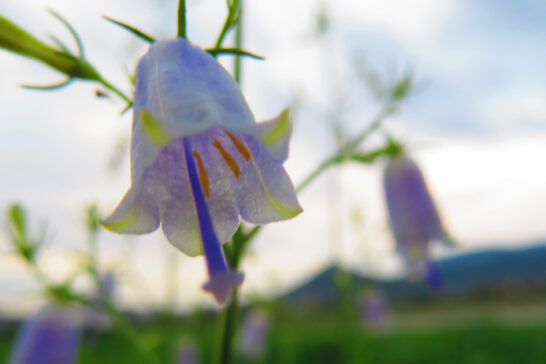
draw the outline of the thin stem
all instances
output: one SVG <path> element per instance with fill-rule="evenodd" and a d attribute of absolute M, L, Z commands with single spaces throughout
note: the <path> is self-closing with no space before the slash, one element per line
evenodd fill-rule
<path fill-rule="evenodd" d="M 102 77 L 99 81 L 101 84 L 112 91 L 129 104 L 132 104 L 132 100 L 125 94 L 116 87 L 104 79 Z"/>
<path fill-rule="evenodd" d="M 236 15 L 238 9 L 242 7 L 242 5 L 239 5 L 239 0 L 232 0 L 229 5 L 228 9 L 228 13 L 222 29 L 219 35 L 215 44 L 215 48 L 220 48 L 223 41 L 226 35 L 229 30 L 233 25 L 233 19 Z M 239 25 L 240 19 L 238 20 L 237 26 Z"/>
<path fill-rule="evenodd" d="M 241 86 L 242 70 L 241 64 L 242 62 L 242 58 L 240 54 L 235 54 L 234 63 L 234 78 L 237 83 Z M 242 48 L 242 14 L 240 14 L 238 22 L 235 31 L 235 48 L 240 49 Z M 241 6 L 242 8 L 242 3 Z"/>
<path fill-rule="evenodd" d="M 40 269 L 36 263 L 37 262 L 31 261 L 33 262 L 29 262 L 29 268 L 31 272 L 41 285 L 45 287 L 49 287 L 53 285 L 45 273 Z"/>
<path fill-rule="evenodd" d="M 235 334 L 236 325 L 238 313 L 238 289 L 234 290 L 232 298 L 230 302 L 223 312 L 221 326 L 222 331 L 221 335 L 219 356 L 217 362 L 221 364 L 229 364 L 231 360 L 233 338 Z"/>
<path fill-rule="evenodd" d="M 219 354 L 218 363 L 223 364 L 229 364 L 231 360 L 233 343 L 233 338 L 235 333 L 238 311 L 238 290 L 235 288 L 230 302 L 223 312 L 223 319 L 221 325 L 220 349 Z M 230 263 L 233 269 L 237 269 L 240 258 L 243 254 L 245 241 L 240 239 L 238 234 L 232 239 L 234 247 L 236 248 Z M 237 54 L 234 61 L 234 80 L 241 86 L 242 67 L 241 69 L 241 56 Z M 242 33 L 241 24 L 242 18 L 240 15 L 236 26 L 235 41 L 235 48 L 242 48 Z M 224 35 L 228 28 L 225 25 L 216 47 L 220 46 Z M 234 1 L 235 6 L 239 7 L 239 15 L 242 11 L 242 3 L 236 3 L 237 0 Z M 230 12 L 225 24 L 228 24 L 233 12 L 230 6 Z M 235 246 L 238 241 L 243 246 Z"/>
<path fill-rule="evenodd" d="M 185 0 L 181 0 L 179 1 L 178 12 L 178 29 L 177 36 L 185 38 L 187 38 L 186 29 L 187 25 L 186 18 L 186 2 Z"/>

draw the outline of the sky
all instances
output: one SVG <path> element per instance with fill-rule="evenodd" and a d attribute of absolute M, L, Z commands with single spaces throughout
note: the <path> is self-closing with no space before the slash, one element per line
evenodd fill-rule
<path fill-rule="evenodd" d="M 242 88 L 257 121 L 269 119 L 288 105 L 293 105 L 294 129 L 290 157 L 285 165 L 294 182 L 301 181 L 312 168 L 336 149 L 331 122 L 336 117 L 347 136 L 367 126 L 381 106 L 361 76 L 372 73 L 388 84 L 412 71 L 416 87 L 395 116 L 385 122 L 384 129 L 401 140 L 422 168 L 448 228 L 461 246 L 449 254 L 495 246 L 514 247 L 545 240 L 546 169 L 542 168 L 546 154 L 546 49 L 541 45 L 546 35 L 546 4 L 538 0 L 498 1 L 445 0 L 386 1 L 246 0 L 244 47 L 266 57 L 265 61 L 245 60 Z M 62 77 L 33 61 L 0 51 L 1 74 L 0 81 L 0 168 L 1 172 L 0 209 L 17 200 L 28 207 L 35 231 L 47 223 L 47 240 L 40 263 L 55 277 L 62 277 L 73 269 L 84 246 L 83 205 L 96 201 L 103 216 L 113 209 L 129 185 L 129 162 L 126 153 L 118 171 L 107 168 L 120 142 L 129 138 L 131 115 L 118 116 L 124 104 L 115 98 L 95 99 L 96 85 L 78 81 L 59 91 L 45 93 L 20 89 L 19 84 L 48 84 Z M 396 276 L 403 271 L 394 251 L 384 207 L 381 179 L 384 160 L 372 166 L 346 165 L 322 176 L 299 197 L 305 212 L 292 221 L 270 224 L 254 244 L 243 267 L 247 277 L 243 289 L 247 297 L 276 294 L 297 284 L 334 261 L 357 271 L 378 276 Z M 175 34 L 176 1 L 97 1 L 84 4 L 67 0 L 3 0 L 0 12 L 44 40 L 51 33 L 70 43 L 64 28 L 44 10 L 51 7 L 71 21 L 84 41 L 88 58 L 109 80 L 129 92 L 125 68 L 132 69 L 148 45 L 100 18 L 104 14 L 137 26 L 163 40 Z M 181 308 L 212 301 L 198 289 L 206 277 L 202 258 L 186 258 L 169 245 L 159 232 L 134 239 L 103 232 L 100 241 L 101 262 L 120 271 L 121 301 L 137 309 L 164 303 L 168 279 L 178 278 L 178 303 Z M 36 288 L 22 264 L 10 256 L 5 234 L 0 233 L 0 311 L 26 310 L 38 305 Z M 225 1 L 216 0 L 188 1 L 188 35 L 196 45 L 212 45 L 225 17 Z M 317 37 L 317 14 L 327 14 L 328 32 Z M 175 271 L 164 263 L 174 255 L 178 265 Z M 221 61 L 228 70 L 232 66 L 228 56 Z"/>

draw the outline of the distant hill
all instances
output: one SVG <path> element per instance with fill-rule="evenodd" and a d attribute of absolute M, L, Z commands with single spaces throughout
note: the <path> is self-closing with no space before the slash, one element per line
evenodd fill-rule
<path fill-rule="evenodd" d="M 516 292 L 534 292 L 541 291 L 546 293 L 546 242 L 522 249 L 492 249 L 462 254 L 435 261 L 440 272 L 443 281 L 442 296 L 470 296 Z M 332 303 L 338 296 L 338 292 L 345 287 L 354 294 L 360 292 L 369 287 L 377 287 L 392 301 L 430 298 L 437 295 L 423 282 L 412 282 L 405 279 L 395 279 L 387 280 L 377 279 L 342 270 L 340 267 L 332 266 L 313 277 L 305 283 L 283 296 L 281 300 L 296 304 L 325 304 Z"/>

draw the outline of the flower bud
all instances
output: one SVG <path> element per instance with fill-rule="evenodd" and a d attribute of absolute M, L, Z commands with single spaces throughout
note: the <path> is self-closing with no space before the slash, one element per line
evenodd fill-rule
<path fill-rule="evenodd" d="M 65 74 L 70 77 L 99 80 L 100 76 L 96 70 L 84 59 L 73 55 L 62 50 L 56 49 L 42 42 L 9 20 L 0 15 L 0 47 L 20 55 L 35 59 L 46 64 L 60 72 Z"/>

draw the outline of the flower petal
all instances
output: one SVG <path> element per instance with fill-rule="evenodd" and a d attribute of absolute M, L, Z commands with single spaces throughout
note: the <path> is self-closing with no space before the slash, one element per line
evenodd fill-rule
<path fill-rule="evenodd" d="M 288 219 L 296 216 L 303 211 L 297 199 L 293 185 L 283 167 L 281 163 L 277 160 L 267 151 L 265 146 L 252 136 L 246 134 L 243 138 L 252 155 L 248 163 L 244 164 L 241 170 L 241 175 L 235 189 L 238 207 L 242 218 L 253 223 L 264 223 Z"/>
<path fill-rule="evenodd" d="M 195 256 L 202 253 L 201 242 L 196 212 L 191 191 L 189 185 L 183 146 L 179 139 L 162 149 L 153 165 L 146 170 L 145 183 L 151 187 L 151 193 L 159 207 L 159 211 L 162 229 L 169 242 L 188 255 Z"/>
<path fill-rule="evenodd" d="M 50 304 L 43 308 L 37 313 L 25 321 L 18 335 L 9 364 L 16 364 L 40 363 L 45 364 L 76 363 L 81 333 L 81 320 L 78 314 L 73 307 L 63 306 L 55 304 Z"/>
<path fill-rule="evenodd" d="M 224 243 L 229 240 L 239 225 L 239 215 L 236 205 L 232 187 L 236 180 L 232 173 L 226 165 L 217 149 L 213 146 L 214 138 L 223 140 L 224 136 L 221 135 L 221 129 L 218 127 L 213 127 L 206 133 L 189 137 L 191 148 L 197 152 L 202 159 L 203 167 L 208 176 L 209 184 L 209 195 L 207 199 L 207 205 L 212 219 L 215 232 L 220 242 Z"/>
<path fill-rule="evenodd" d="M 134 106 L 133 141 L 132 152 L 137 152 L 139 147 L 156 153 L 150 158 L 133 160 L 133 178 L 137 178 L 144 169 L 153 162 L 158 153 L 157 149 L 150 145 L 154 142 L 142 137 L 141 122 L 140 124 L 141 109 L 145 109 L 159 123 L 162 130 L 174 140 L 183 136 L 201 133 L 216 124 L 238 131 L 248 130 L 255 127 L 255 120 L 238 86 L 230 75 L 211 55 L 182 38 L 172 40 L 155 42 L 140 61 L 137 68 Z"/>
<path fill-rule="evenodd" d="M 127 192 L 122 200 L 112 214 L 107 218 L 101 221 L 101 225 L 105 228 L 114 232 L 130 234 L 143 234 L 152 232 L 156 230 L 159 224 L 159 216 L 157 206 L 154 200 L 140 188 L 141 184 L 138 184 L 131 187 Z"/>
<path fill-rule="evenodd" d="M 400 244 L 412 240 L 425 243 L 433 239 L 445 239 L 446 235 L 439 215 L 422 173 L 417 165 L 409 157 L 401 156 L 390 161 L 384 172 L 384 179 L 385 195 L 392 228 L 396 239 Z"/>
<path fill-rule="evenodd" d="M 270 120 L 256 124 L 258 132 L 257 135 L 258 139 L 263 142 L 270 154 L 277 160 L 281 162 L 286 160 L 288 156 L 289 142 L 292 126 L 288 109 L 285 109 L 276 117 Z"/>
<path fill-rule="evenodd" d="M 187 171 L 182 139 L 177 139 L 162 150 L 150 171 L 146 183 L 154 186 L 154 197 L 159 205 L 162 228 L 169 242 L 188 255 L 193 256 L 203 254 L 202 245 L 196 211 Z M 232 200 L 224 187 L 225 182 L 221 180 L 211 180 L 210 189 L 210 196 L 207 200 L 207 205 L 212 219 L 215 232 L 221 242 L 228 242 L 237 228 L 239 220 L 237 211 Z M 199 136 L 194 136 L 191 143 L 192 149 L 198 151 L 204 161 L 205 170 L 209 173 L 210 168 L 214 167 L 215 160 L 210 158 L 200 139 L 208 140 Z"/>
<path fill-rule="evenodd" d="M 192 144 L 203 156 L 203 161 L 211 182 L 211 194 L 217 192 L 225 200 L 227 206 L 231 202 L 237 209 L 242 218 L 249 222 L 256 223 L 263 223 L 284 220 L 298 215 L 302 210 L 297 200 L 293 186 L 280 161 L 273 157 L 265 145 L 252 135 L 238 133 L 225 130 L 219 126 L 215 126 L 201 135 L 191 137 Z M 211 196 L 210 209 L 213 220 L 217 219 L 213 208 L 216 203 Z M 235 223 L 229 230 L 231 234 L 237 229 Z"/>

